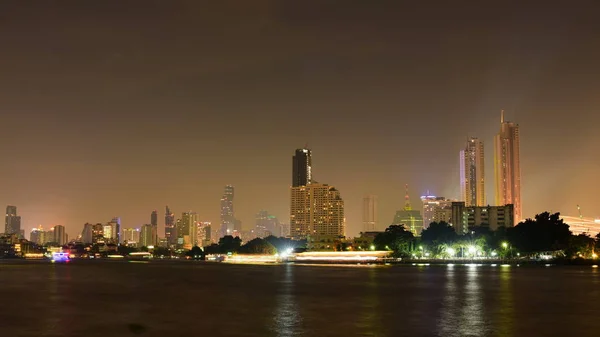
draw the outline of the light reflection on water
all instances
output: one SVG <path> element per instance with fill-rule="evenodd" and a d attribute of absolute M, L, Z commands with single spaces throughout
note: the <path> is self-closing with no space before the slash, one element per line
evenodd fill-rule
<path fill-rule="evenodd" d="M 279 293 L 277 296 L 275 309 L 273 313 L 274 321 L 273 323 L 274 327 L 273 329 L 277 336 L 284 337 L 302 335 L 302 318 L 293 293 L 294 281 L 294 266 L 289 264 L 285 266 L 284 276 L 280 286 Z"/>
<path fill-rule="evenodd" d="M 209 331 L 212 337 L 244 335 L 250 337 L 291 336 L 445 336 L 562 336 L 595 337 L 600 329 L 597 312 L 600 301 L 600 269 L 589 267 L 546 267 L 439 266 L 423 266 L 361 267 L 280 265 L 276 266 L 244 266 L 213 264 L 161 263 L 150 262 L 146 264 L 82 262 L 71 265 L 26 264 L 20 265 L 4 264 L 0 260 L 0 296 L 8 305 L 0 306 L 0 322 L 6 321 L 12 324 L 2 326 L 2 336 L 131 336 L 130 325 L 139 324 L 145 328 L 144 336 L 195 336 L 201 331 Z"/>

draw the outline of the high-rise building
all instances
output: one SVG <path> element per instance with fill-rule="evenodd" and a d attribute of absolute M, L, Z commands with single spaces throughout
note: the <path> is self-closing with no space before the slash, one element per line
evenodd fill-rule
<path fill-rule="evenodd" d="M 110 223 L 110 225 L 113 226 L 112 242 L 117 244 L 121 242 L 121 236 L 120 238 L 121 232 L 121 222 L 120 217 L 113 217 L 113 218 Z"/>
<path fill-rule="evenodd" d="M 311 150 L 304 148 L 302 149 L 297 149 L 293 157 L 292 182 L 292 187 L 305 186 L 312 182 L 312 155 Z"/>
<path fill-rule="evenodd" d="M 439 197 L 428 195 L 420 197 L 423 205 L 423 226 L 426 230 L 432 222 L 444 222 L 449 223 L 451 222 L 452 208 L 452 200 L 449 200 L 443 197 Z"/>
<path fill-rule="evenodd" d="M 463 234 L 468 232 L 469 228 L 476 227 L 486 227 L 494 231 L 501 227 L 505 227 L 506 228 L 514 226 L 515 222 L 513 205 L 495 206 L 468 206 L 463 202 L 452 202 L 452 224 L 458 234 Z"/>
<path fill-rule="evenodd" d="M 368 195 L 363 198 L 363 231 L 366 232 L 374 231 L 377 226 L 377 196 L 373 195 Z"/>
<path fill-rule="evenodd" d="M 165 236 L 170 247 L 174 247 L 177 243 L 177 236 L 175 224 L 175 217 L 173 213 L 171 211 L 168 206 L 166 206 L 165 219 Z"/>
<path fill-rule="evenodd" d="M 495 136 L 495 154 L 494 158 L 495 176 L 495 198 L 496 205 L 500 206 L 510 204 L 514 205 L 514 219 L 518 222 L 522 220 L 521 189 L 520 154 L 520 145 L 519 126 L 515 123 L 504 120 L 504 112 L 502 109 L 501 116 L 501 124 L 499 133 Z"/>
<path fill-rule="evenodd" d="M 86 244 L 90 244 L 93 243 L 93 234 L 94 230 L 93 227 L 95 226 L 90 223 L 85 223 L 81 235 L 81 239 L 82 243 Z"/>
<path fill-rule="evenodd" d="M 4 234 L 15 234 L 19 237 L 21 230 L 21 217 L 17 215 L 17 207 L 9 205 L 6 207 L 5 224 L 5 229 Z"/>
<path fill-rule="evenodd" d="M 158 214 L 156 210 L 153 210 L 151 214 L 151 219 L 150 224 L 155 225 L 153 226 L 158 226 Z"/>
<path fill-rule="evenodd" d="M 232 235 L 232 234 L 236 228 L 235 227 L 236 220 L 234 214 L 234 203 L 233 205 L 234 197 L 234 187 L 230 185 L 226 185 L 224 191 L 224 193 L 221 199 L 221 211 L 220 215 L 221 221 L 221 226 L 220 230 L 221 232 L 221 236 Z"/>
<path fill-rule="evenodd" d="M 196 243 L 199 247 L 203 247 L 207 246 L 211 244 L 211 222 L 197 222 L 196 229 L 197 227 L 196 234 Z"/>
<path fill-rule="evenodd" d="M 177 223 L 178 245 L 180 248 L 189 249 L 198 244 L 197 239 L 197 228 L 198 218 L 197 213 L 189 211 L 191 212 L 183 212 L 181 219 L 179 219 Z"/>
<path fill-rule="evenodd" d="M 136 228 L 123 228 L 122 231 L 122 237 L 123 243 L 130 246 L 134 246 L 138 244 L 140 240 L 140 229 Z"/>
<path fill-rule="evenodd" d="M 257 237 L 263 238 L 268 236 L 273 235 L 279 236 L 281 229 L 280 231 L 279 225 L 280 227 L 279 220 L 273 215 L 269 214 L 269 212 L 265 210 L 262 210 L 257 213 L 256 217 L 255 228 L 255 233 Z"/>
<path fill-rule="evenodd" d="M 395 215 L 392 224 L 397 225 L 403 225 L 406 229 L 410 231 L 416 236 L 420 236 L 423 229 L 423 218 L 420 211 L 412 209 L 408 192 L 408 185 L 406 185 L 405 204 L 404 208 L 402 210 L 398 210 Z"/>
<path fill-rule="evenodd" d="M 141 229 L 140 234 L 140 243 L 139 245 L 143 247 L 147 247 L 156 246 L 157 244 L 156 238 L 157 239 L 156 227 L 150 224 L 144 224 Z"/>
<path fill-rule="evenodd" d="M 95 244 L 102 243 L 106 243 L 104 237 L 104 228 L 103 224 L 99 223 L 98 223 L 92 226 L 92 243 Z"/>
<path fill-rule="evenodd" d="M 305 186 L 301 186 L 291 187 L 290 230 L 291 237 L 297 239 L 304 239 L 310 236 L 320 237 L 321 236 L 345 236 L 344 202 L 339 192 L 335 187 L 319 183 L 312 183 Z"/>
<path fill-rule="evenodd" d="M 39 245 L 43 245 L 47 242 L 45 236 L 45 232 L 42 226 L 41 225 L 37 228 L 32 229 L 31 233 L 30 234 L 30 241 L 34 243 Z"/>
<path fill-rule="evenodd" d="M 65 227 L 61 225 L 57 225 L 52 228 L 53 233 L 53 238 L 51 241 L 54 243 L 56 243 L 61 246 L 66 244 L 67 242 L 67 235 L 65 229 Z"/>
<path fill-rule="evenodd" d="M 485 164 L 484 147 L 483 141 L 477 138 L 472 137 L 467 140 L 467 143 L 465 149 L 460 151 L 460 172 L 461 196 L 467 206 L 483 206 L 486 204 L 485 197 L 485 181 L 484 168 Z"/>
<path fill-rule="evenodd" d="M 117 234 L 117 224 L 114 222 L 109 222 L 103 226 L 103 230 L 104 242 L 107 243 L 118 243 L 116 242 Z"/>

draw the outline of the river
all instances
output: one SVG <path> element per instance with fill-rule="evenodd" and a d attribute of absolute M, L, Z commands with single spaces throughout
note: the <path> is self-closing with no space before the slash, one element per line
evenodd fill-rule
<path fill-rule="evenodd" d="M 600 273 L 598 268 L 566 266 L 535 267 L 499 266 L 323 266 L 283 265 L 240 265 L 203 262 L 133 262 L 76 261 L 63 265 L 29 261 L 0 263 L 0 326 L 3 336 L 191 336 L 481 336 L 600 336 Z"/>

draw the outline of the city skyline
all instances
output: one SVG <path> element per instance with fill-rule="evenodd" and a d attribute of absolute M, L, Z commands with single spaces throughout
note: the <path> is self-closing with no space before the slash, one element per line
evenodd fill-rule
<path fill-rule="evenodd" d="M 595 157 L 599 143 L 594 126 L 599 122 L 596 65 L 600 49 L 594 44 L 598 23 L 594 13 L 583 6 L 546 5 L 544 12 L 534 5 L 474 4 L 463 9 L 447 2 L 431 6 L 421 3 L 373 4 L 349 2 L 342 6 L 328 4 L 248 2 L 237 1 L 234 5 L 166 2 L 141 7 L 126 3 L 68 4 L 39 2 L 26 7 L 0 3 L 0 12 L 7 13 L 2 22 L 0 61 L 5 76 L 0 79 L 0 107 L 6 128 L 0 136 L 0 149 L 11 157 L 0 169 L 3 180 L 0 205 L 17 205 L 25 233 L 38 226 L 64 225 L 71 238 L 87 223 L 107 222 L 118 214 L 125 228 L 147 224 L 150 211 L 170 205 L 175 215 L 190 209 L 217 228 L 220 224 L 219 203 L 224 185 L 236 186 L 235 216 L 249 229 L 258 210 L 265 209 L 285 222 L 289 211 L 290 150 L 309 144 L 317 180 L 333 185 L 343 193 L 348 235 L 357 235 L 362 225 L 362 198 L 365 193 L 378 195 L 378 216 L 382 227 L 403 204 L 403 184 L 411 185 L 411 203 L 416 206 L 425 192 L 458 200 L 459 196 L 457 155 L 468 135 L 478 136 L 486 145 L 486 201 L 494 204 L 492 143 L 498 128 L 498 111 L 505 109 L 506 118 L 520 125 L 523 217 L 548 210 L 573 215 L 579 203 L 584 217 L 600 217 L 600 206 L 593 194 L 600 186 L 595 176 L 600 161 Z M 31 30 L 31 21 L 45 29 Z M 109 29 L 99 23 L 111 22 Z"/>

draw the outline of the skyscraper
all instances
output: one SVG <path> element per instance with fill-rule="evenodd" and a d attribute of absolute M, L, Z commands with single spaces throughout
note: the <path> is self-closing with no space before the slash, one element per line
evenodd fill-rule
<path fill-rule="evenodd" d="M 312 182 L 312 161 L 311 157 L 312 155 L 311 150 L 304 148 L 302 149 L 297 149 L 293 157 L 292 182 L 292 187 L 305 186 Z"/>
<path fill-rule="evenodd" d="M 17 215 L 17 207 L 9 205 L 6 207 L 5 224 L 5 229 L 4 234 L 13 234 L 20 235 L 21 229 L 21 217 Z"/>
<path fill-rule="evenodd" d="M 429 195 L 421 196 L 421 200 L 423 205 L 423 226 L 426 230 L 432 222 L 442 222 L 451 223 L 452 217 L 452 200 L 449 200 L 443 197 L 439 197 Z"/>
<path fill-rule="evenodd" d="M 368 195 L 363 198 L 363 231 L 366 232 L 375 231 L 377 224 L 377 196 L 373 195 Z"/>
<path fill-rule="evenodd" d="M 113 218 L 110 223 L 110 225 L 114 227 L 113 232 L 112 238 L 115 244 L 119 244 L 121 241 L 121 222 L 120 217 L 113 217 Z"/>
<path fill-rule="evenodd" d="M 502 206 L 510 204 L 514 205 L 514 219 L 516 223 L 522 220 L 521 189 L 520 154 L 520 141 L 518 124 L 504 120 L 504 112 L 502 109 L 501 116 L 501 124 L 499 133 L 495 136 L 495 154 L 494 158 L 495 176 L 495 201 L 497 206 Z"/>
<path fill-rule="evenodd" d="M 151 214 L 151 219 L 150 224 L 156 226 L 158 225 L 158 215 L 156 210 L 153 210 Z"/>
<path fill-rule="evenodd" d="M 54 226 L 53 231 L 54 238 L 51 241 L 58 244 L 59 245 L 65 245 L 67 242 L 67 235 L 65 231 L 65 227 L 61 225 L 56 225 L 58 226 Z"/>
<path fill-rule="evenodd" d="M 166 206 L 165 217 L 165 236 L 167 240 L 168 245 L 171 247 L 175 246 L 177 243 L 177 237 L 175 223 L 175 219 L 174 215 L 169 208 L 169 206 Z"/>
<path fill-rule="evenodd" d="M 272 235 L 279 236 L 281 231 L 279 221 L 274 215 L 269 214 L 269 212 L 265 210 L 261 210 L 256 214 L 255 231 L 257 237 L 262 238 Z"/>
<path fill-rule="evenodd" d="M 150 247 L 151 246 L 156 246 L 157 242 L 156 241 L 157 236 L 156 231 L 156 227 L 151 225 L 152 224 L 146 224 L 142 226 L 139 239 L 140 239 L 140 246 Z"/>
<path fill-rule="evenodd" d="M 221 232 L 221 236 L 231 235 L 235 229 L 235 224 L 234 207 L 233 203 L 234 199 L 234 187 L 230 185 L 225 185 L 224 193 L 221 199 L 221 226 L 220 230 Z"/>
<path fill-rule="evenodd" d="M 292 238 L 297 239 L 304 239 L 308 236 L 335 236 L 340 237 L 345 236 L 344 202 L 338 190 L 332 186 L 326 184 L 312 183 L 304 186 L 291 187 L 290 232 Z"/>
<path fill-rule="evenodd" d="M 487 203 L 485 201 L 484 168 L 485 165 L 484 146 L 483 142 L 477 138 L 472 137 L 467 140 L 467 143 L 465 149 L 460 151 L 460 172 L 461 196 L 467 206 L 483 206 Z"/>
<path fill-rule="evenodd" d="M 178 239 L 177 241 L 179 248 L 190 249 L 197 244 L 197 228 L 198 218 L 197 213 L 189 211 L 191 212 L 183 212 L 181 218 L 177 223 L 177 231 Z"/>

